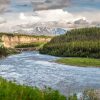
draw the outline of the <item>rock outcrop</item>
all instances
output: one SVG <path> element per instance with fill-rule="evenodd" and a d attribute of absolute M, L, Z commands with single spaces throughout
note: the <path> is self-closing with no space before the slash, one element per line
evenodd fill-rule
<path fill-rule="evenodd" d="M 5 47 L 10 48 L 14 48 L 16 45 L 24 43 L 31 43 L 35 42 L 33 43 L 40 42 L 48 42 L 52 39 L 50 37 L 46 37 L 38 36 L 37 37 L 33 36 L 27 36 L 13 35 L 15 36 L 11 35 L 2 35 L 2 40 Z"/>

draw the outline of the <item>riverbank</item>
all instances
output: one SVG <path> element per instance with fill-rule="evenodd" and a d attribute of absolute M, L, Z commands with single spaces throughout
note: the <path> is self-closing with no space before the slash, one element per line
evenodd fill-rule
<path fill-rule="evenodd" d="M 10 81 L 8 81 L 0 77 L 0 100 L 20 100 L 18 99 L 23 100 L 78 100 L 82 99 L 95 100 L 99 100 L 100 98 L 100 90 L 95 90 L 89 89 L 91 90 L 86 90 L 80 95 L 79 96 L 76 94 L 71 95 L 66 97 L 63 95 L 58 92 L 60 91 L 54 90 L 50 88 L 45 87 L 44 89 L 40 89 L 36 87 L 32 87 L 23 85 L 20 85 Z"/>
<path fill-rule="evenodd" d="M 40 53 L 45 54 L 54 55 L 52 56 L 67 57 L 79 57 L 94 58 L 98 58 L 96 59 L 100 58 L 100 28 L 93 27 L 91 28 L 86 28 L 78 29 L 74 29 L 70 31 L 69 31 L 65 34 L 57 36 L 52 39 L 51 40 L 51 41 L 44 45 L 42 49 L 41 48 Z"/>
<path fill-rule="evenodd" d="M 86 66 L 84 67 L 89 66 L 100 67 L 100 60 L 96 60 L 99 59 L 100 59 L 100 28 L 94 27 L 90 27 L 92 28 L 86 28 L 74 29 L 69 31 L 65 34 L 57 36 L 52 39 L 51 40 L 51 41 L 44 45 L 43 48 L 40 49 L 40 53 L 42 54 L 46 54 L 59 57 L 71 57 L 70 59 L 66 58 L 61 59 L 57 60 L 58 63 L 62 63 L 67 65 L 80 66 Z"/>
<path fill-rule="evenodd" d="M 66 97 L 62 95 L 57 91 L 55 90 L 50 89 L 52 88 L 46 88 L 42 90 L 35 87 L 33 89 L 33 87 L 18 85 L 12 82 L 9 82 L 4 79 L 0 78 L 0 100 L 66 100 Z"/>
<path fill-rule="evenodd" d="M 5 57 L 9 55 L 20 53 L 15 49 L 10 48 L 6 48 L 2 46 L 1 48 L 0 46 L 0 58 Z"/>
<path fill-rule="evenodd" d="M 63 58 L 56 60 L 57 63 L 61 63 L 62 64 L 75 66 L 88 67 L 100 67 L 100 59 L 86 58 Z"/>
<path fill-rule="evenodd" d="M 51 40 L 52 36 L 38 36 L 32 35 L 18 34 L 3 33 L 0 33 L 0 57 L 4 57 L 9 55 L 18 53 L 24 51 L 31 51 L 38 50 L 43 47 L 44 44 Z"/>

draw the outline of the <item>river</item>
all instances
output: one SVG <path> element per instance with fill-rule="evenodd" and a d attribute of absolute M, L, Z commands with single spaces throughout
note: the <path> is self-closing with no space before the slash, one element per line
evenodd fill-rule
<path fill-rule="evenodd" d="M 57 57 L 51 56 L 39 54 L 39 53 L 35 51 L 33 52 L 24 52 L 20 54 L 8 56 L 7 58 L 3 59 L 0 60 L 0 76 L 4 77 L 5 79 L 14 81 L 20 84 L 23 84 L 31 86 L 36 86 L 42 88 L 46 86 L 49 87 L 51 87 L 58 90 L 65 95 L 66 95 L 69 93 L 78 92 L 84 90 L 82 89 L 91 88 L 96 89 L 100 88 L 100 68 L 92 68 L 86 67 L 88 68 L 73 66 L 58 64 L 53 61 L 59 58 Z"/>

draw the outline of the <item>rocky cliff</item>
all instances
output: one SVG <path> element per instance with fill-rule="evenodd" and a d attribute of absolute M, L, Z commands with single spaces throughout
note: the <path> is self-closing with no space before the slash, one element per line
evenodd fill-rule
<path fill-rule="evenodd" d="M 4 46 L 8 48 L 14 48 L 16 45 L 24 43 L 31 43 L 36 42 L 34 43 L 39 42 L 49 42 L 51 39 L 51 37 L 47 37 L 37 36 L 38 37 L 34 36 L 27 36 L 13 35 L 2 35 L 1 40 L 2 38 L 3 44 Z"/>

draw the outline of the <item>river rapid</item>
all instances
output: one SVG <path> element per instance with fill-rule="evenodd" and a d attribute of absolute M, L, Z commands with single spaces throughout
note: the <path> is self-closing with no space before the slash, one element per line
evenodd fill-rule
<path fill-rule="evenodd" d="M 4 77 L 5 79 L 14 81 L 18 83 L 19 84 L 23 84 L 31 86 L 35 86 L 40 88 L 44 88 L 45 86 L 50 87 L 51 87 L 58 90 L 65 95 L 67 95 L 70 93 L 79 92 L 85 89 L 90 88 L 96 89 L 100 88 L 100 68 L 94 68 L 86 67 L 88 68 L 83 67 L 73 66 L 58 64 L 53 61 L 60 58 L 52 56 L 51 56 L 39 54 L 37 51 L 33 51 L 35 52 L 24 52 L 20 54 L 14 55 L 12 55 L 6 58 L 0 60 L 0 76 Z"/>

